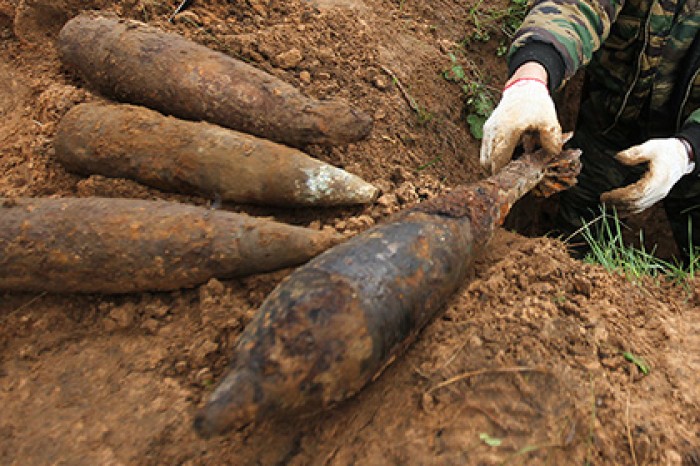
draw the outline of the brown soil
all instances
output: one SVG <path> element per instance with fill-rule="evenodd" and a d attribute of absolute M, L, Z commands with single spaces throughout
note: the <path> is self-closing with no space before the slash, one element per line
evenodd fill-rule
<path fill-rule="evenodd" d="M 212 440 L 198 439 L 191 428 L 193 415 L 222 376 L 237 337 L 265 297 L 290 270 L 236 280 L 213 280 L 196 290 L 116 296 L 0 294 L 0 464 L 338 464 L 700 464 L 700 389 L 700 294 L 691 290 L 648 281 L 638 284 L 573 259 L 556 240 L 524 237 L 502 230 L 475 265 L 473 277 L 449 303 L 444 314 L 421 333 L 416 343 L 363 392 L 331 412 L 288 424 L 268 423 Z M 367 141 L 334 149 L 310 147 L 307 152 L 376 183 L 385 193 L 376 204 L 367 208 L 282 210 L 226 205 L 230 209 L 316 228 L 331 228 L 351 236 L 394 211 L 482 176 L 478 167 L 478 145 L 462 120 L 463 103 L 459 88 L 439 75 L 450 64 L 446 54 L 468 33 L 468 6 L 447 0 L 201 0 L 172 24 L 166 20 L 178 2 L 152 1 L 0 0 L 0 195 L 6 197 L 75 197 L 98 196 L 167 199 L 206 205 L 210 199 L 163 193 L 128 180 L 70 175 L 53 159 L 52 139 L 58 119 L 76 103 L 98 98 L 58 63 L 54 40 L 61 25 L 82 8 L 102 8 L 183 34 L 220 51 L 242 58 L 319 98 L 340 97 L 375 116 L 375 128 Z M 497 84 L 504 79 L 505 68 L 492 43 L 466 46 L 471 61 Z M 382 67 L 390 69 L 432 118 L 420 120 Z M 622 356 L 624 350 L 644 359 L 651 368 L 648 376 Z M 505 5 L 501 0 L 487 0 L 493 6 Z"/>

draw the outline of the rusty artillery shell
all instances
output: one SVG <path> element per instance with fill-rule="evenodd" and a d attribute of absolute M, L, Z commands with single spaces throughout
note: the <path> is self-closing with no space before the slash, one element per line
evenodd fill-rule
<path fill-rule="evenodd" d="M 327 251 L 295 271 L 272 292 L 241 336 L 229 371 L 206 405 L 195 418 L 195 428 L 201 436 L 210 436 L 263 419 L 306 414 L 330 406 L 353 395 L 380 373 L 438 311 L 463 282 L 476 251 L 486 245 L 497 225 L 501 224 L 513 203 L 544 178 L 549 158 L 541 151 L 512 162 L 497 175 L 478 183 L 458 188 L 445 196 L 428 201 L 398 215 L 391 221 L 369 230 Z M 577 161 L 578 152 L 563 154 Z"/>
<path fill-rule="evenodd" d="M 376 199 L 379 190 L 356 176 L 312 158 L 298 150 L 204 122 L 192 122 L 165 116 L 143 107 L 90 103 L 78 105 L 69 111 L 60 122 L 54 142 L 57 159 L 69 170 L 85 174 L 97 174 L 134 179 L 144 184 L 168 191 L 193 193 L 209 196 L 219 195 L 223 200 L 245 203 L 287 206 L 325 206 L 370 203 Z"/>
<path fill-rule="evenodd" d="M 254 218 L 239 214 L 168 202 L 96 198 L 73 198 L 69 199 L 38 199 L 0 200 L 0 291 L 123 293 L 141 291 L 163 291 L 195 286 L 215 277 L 225 278 L 269 271 L 302 263 L 327 248 L 333 239 L 322 232 Z"/>
<path fill-rule="evenodd" d="M 63 63 L 76 71 L 94 88 L 104 95 L 120 101 L 146 106 L 164 113 L 191 120 L 202 120 L 295 146 L 311 144 L 335 145 L 357 141 L 368 135 L 372 125 L 371 118 L 339 101 L 318 101 L 302 95 L 297 89 L 275 77 L 245 63 L 188 40 L 177 34 L 167 33 L 139 22 L 84 14 L 67 21 L 59 35 L 59 47 Z"/>

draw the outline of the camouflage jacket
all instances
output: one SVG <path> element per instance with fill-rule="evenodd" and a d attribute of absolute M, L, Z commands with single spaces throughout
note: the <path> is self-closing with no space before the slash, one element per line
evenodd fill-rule
<path fill-rule="evenodd" d="M 700 0 L 536 0 L 517 33 L 509 53 L 509 65 L 512 73 L 522 63 L 532 60 L 542 63 L 549 72 L 551 89 L 559 87 L 580 68 L 587 65 L 586 116 L 595 120 L 595 127 L 604 133 L 613 130 L 629 135 L 635 144 L 651 137 L 666 137 L 677 134 L 691 141 L 696 154 L 700 153 Z"/>

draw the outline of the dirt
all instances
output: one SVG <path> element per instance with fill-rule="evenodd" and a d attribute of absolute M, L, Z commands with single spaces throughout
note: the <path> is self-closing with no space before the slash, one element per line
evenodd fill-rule
<path fill-rule="evenodd" d="M 423 331 L 413 346 L 360 394 L 329 412 L 286 423 L 268 422 L 211 440 L 200 440 L 192 430 L 193 415 L 223 375 L 238 336 L 267 295 L 291 270 L 233 280 L 213 280 L 197 289 L 113 296 L 87 295 L 0 294 L 0 464 L 266 464 L 643 464 L 700 465 L 700 394 L 696 381 L 700 368 L 700 294 L 692 282 L 686 288 L 644 279 L 640 284 L 571 258 L 561 241 L 540 237 L 531 239 L 502 229 L 475 265 L 473 274 L 449 303 L 444 313 Z M 53 158 L 52 140 L 58 120 L 76 103 L 100 98 L 59 63 L 54 41 L 61 24 L 84 8 L 99 8 L 176 32 L 273 73 L 315 98 L 341 98 L 374 116 L 375 126 L 368 140 L 340 148 L 307 147 L 307 152 L 375 183 L 385 194 L 370 207 L 284 210 L 226 204 L 224 208 L 320 229 L 329 227 L 349 236 L 366 229 L 393 212 L 484 176 L 478 167 L 478 141 L 471 136 L 463 117 L 464 102 L 458 86 L 440 75 L 451 64 L 447 54 L 470 32 L 468 5 L 453 1 L 325 0 L 201 0 L 170 24 L 167 19 L 178 3 L 150 0 L 92 1 L 0 0 L 0 197 L 118 197 L 171 200 L 209 206 L 215 200 L 160 192 L 128 180 L 69 174 Z M 493 41 L 465 46 L 469 58 L 496 87 L 505 79 L 505 67 Z M 408 95 L 427 112 L 420 117 L 410 108 Z M 644 361 L 637 364 L 624 358 L 626 352 Z M 501 0 L 486 0 L 494 8 L 506 6 Z M 390 70 L 402 84 L 403 92 L 385 70 Z"/>

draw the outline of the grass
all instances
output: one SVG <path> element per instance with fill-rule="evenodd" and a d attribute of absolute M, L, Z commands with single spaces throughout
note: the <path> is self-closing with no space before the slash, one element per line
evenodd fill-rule
<path fill-rule="evenodd" d="M 442 155 L 438 155 L 429 161 L 423 164 L 416 168 L 416 171 L 419 172 L 424 170 L 436 164 L 441 161 L 442 157 Z"/>
<path fill-rule="evenodd" d="M 644 245 L 643 232 L 639 234 L 639 247 L 626 244 L 623 237 L 623 229 L 627 228 L 619 218 L 615 211 L 609 212 L 603 207 L 599 216 L 588 222 L 584 223 L 583 227 L 567 240 L 580 233 L 590 250 L 583 259 L 585 263 L 599 264 L 611 272 L 621 273 L 634 283 L 640 283 L 643 277 L 662 278 L 667 279 L 678 285 L 687 285 L 689 279 L 693 278 L 700 265 L 700 249 L 691 244 L 689 246 L 690 256 L 689 263 L 685 265 L 676 260 L 665 260 L 655 256 L 655 246 L 651 251 L 647 251 Z M 692 224 L 689 224 L 689 231 L 692 231 Z"/>
<path fill-rule="evenodd" d="M 473 31 L 465 39 L 465 43 L 478 42 L 489 42 L 495 35 L 500 40 L 497 49 L 497 55 L 502 56 L 507 52 L 507 44 L 513 37 L 526 15 L 528 8 L 528 0 L 511 0 L 506 8 L 502 9 L 490 7 L 483 7 L 483 0 L 478 0 L 469 10 L 469 15 L 470 21 Z"/>
<path fill-rule="evenodd" d="M 492 447 L 496 447 L 501 446 L 502 442 L 502 439 L 490 436 L 489 434 L 481 432 L 479 436 L 480 440 L 487 445 Z"/>
<path fill-rule="evenodd" d="M 647 375 L 650 373 L 650 369 L 647 363 L 641 358 L 637 356 L 630 352 L 623 352 L 622 355 L 627 361 L 632 363 L 637 366 L 640 371 L 645 375 Z"/>

